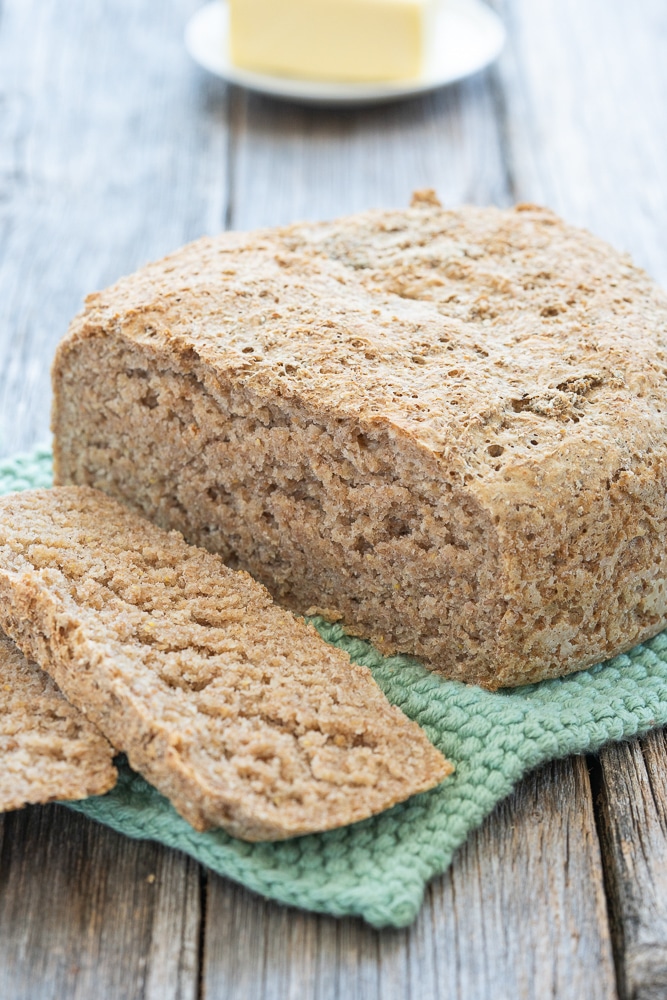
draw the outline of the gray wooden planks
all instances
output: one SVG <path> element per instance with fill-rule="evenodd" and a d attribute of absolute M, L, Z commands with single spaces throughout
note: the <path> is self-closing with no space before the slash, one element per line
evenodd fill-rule
<path fill-rule="evenodd" d="M 613 998 L 616 994 L 601 863 L 589 782 L 584 758 L 575 758 L 550 764 L 524 781 L 513 797 L 498 807 L 494 824 L 489 823 L 463 853 L 466 862 L 453 869 L 451 890 L 444 899 L 446 910 L 455 906 L 458 935 L 458 997 L 492 996 L 509 1000 L 516 997 L 564 997 Z"/>
<path fill-rule="evenodd" d="M 279 103 L 235 89 L 232 101 L 230 170 L 232 190 L 231 227 L 243 229 L 287 223 L 301 219 L 323 219 L 370 208 L 408 205 L 413 189 L 434 186 L 445 203 L 509 204 L 511 196 L 495 109 L 496 97 L 492 76 L 480 75 L 462 84 L 413 101 L 371 109 L 351 110 L 314 109 Z"/>
<path fill-rule="evenodd" d="M 288 1000 L 401 1000 L 412 996 L 421 1000 L 515 1000 L 519 997 L 613 1000 L 616 990 L 599 851 L 585 762 L 578 758 L 548 766 L 528 777 L 459 852 L 451 869 L 428 888 L 424 907 L 416 923 L 409 930 L 377 932 L 358 921 L 313 916 L 265 902 L 222 879 L 211 877 L 208 884 L 202 981 L 203 1000 Z"/>
<path fill-rule="evenodd" d="M 182 46 L 183 25 L 197 0 L 173 0 L 158 4 L 122 0 L 88 3 L 77 0 L 4 0 L 0 25 L 0 454 L 10 454 L 48 436 L 50 398 L 49 365 L 56 344 L 87 293 L 206 232 L 220 230 L 227 210 L 226 162 L 227 158 L 226 91 L 205 80 L 189 60 Z"/>
<path fill-rule="evenodd" d="M 89 1000 L 93 997 L 153 1000 L 195 1000 L 197 995 L 200 904 L 198 866 L 181 855 L 156 845 L 130 840 L 101 827 L 60 806 L 27 809 L 4 816 L 0 874 L 0 996 L 9 1000 Z"/>
<path fill-rule="evenodd" d="M 667 996 L 667 821 L 667 778 L 665 734 L 660 731 L 627 745 L 609 746 L 600 755 L 601 775 L 599 802 L 602 839 L 612 911 L 619 981 L 622 997 L 634 1000 L 655 1000 Z"/>
<path fill-rule="evenodd" d="M 510 44 L 500 63 L 505 97 L 509 157 L 517 198 L 545 203 L 575 224 L 584 225 L 633 257 L 667 287 L 667 187 L 664 182 L 667 165 L 667 8 L 662 0 L 642 0 L 634 5 L 615 0 L 495 0 L 510 28 Z"/>

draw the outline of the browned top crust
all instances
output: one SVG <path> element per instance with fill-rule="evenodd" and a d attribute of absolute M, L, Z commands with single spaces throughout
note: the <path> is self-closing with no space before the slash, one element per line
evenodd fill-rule
<path fill-rule="evenodd" d="M 303 400 L 314 411 L 354 418 L 362 428 L 381 424 L 439 462 L 448 473 L 501 513 L 507 495 L 520 504 L 537 482 L 558 489 L 583 459 L 601 478 L 643 462 L 649 448 L 662 445 L 667 417 L 666 297 L 630 259 L 584 231 L 568 226 L 548 210 L 526 205 L 512 210 L 468 207 L 451 211 L 421 202 L 411 209 L 369 212 L 328 223 L 304 224 L 246 234 L 230 233 L 197 241 L 91 297 L 70 331 L 73 338 L 116 328 L 128 339 L 150 344 L 159 340 L 243 384 L 250 380 L 257 397 Z"/>
<path fill-rule="evenodd" d="M 472 519 L 450 568 L 452 594 L 465 575 L 456 572 L 460 555 L 486 553 L 493 572 L 479 579 L 473 564 L 468 604 L 415 612 L 423 593 L 401 578 L 401 598 L 392 599 L 389 613 L 402 627 L 380 622 L 377 636 L 369 617 L 376 607 L 357 593 L 362 634 L 372 635 L 382 649 L 416 652 L 446 674 L 494 687 L 558 676 L 618 652 L 664 628 L 667 613 L 664 556 L 667 533 L 667 298 L 642 271 L 603 242 L 536 207 L 444 210 L 422 196 L 411 209 L 369 212 L 336 221 L 200 240 L 90 298 L 60 349 L 56 374 L 76 341 L 97 338 L 135 343 L 194 376 L 214 399 L 230 389 L 247 394 L 255 413 L 276 406 L 311 428 L 326 427 L 340 449 L 340 479 L 364 451 L 365 465 L 394 459 L 406 481 L 425 483 L 435 510 L 466 510 Z M 445 563 L 447 538 L 431 556 Z M 343 616 L 347 627 L 357 622 L 351 605 Z M 63 442 L 56 449 L 56 475 L 63 460 Z M 65 475 L 73 476 L 71 454 Z"/>
<path fill-rule="evenodd" d="M 199 829 L 216 824 L 245 839 L 275 839 L 342 825 L 361 819 L 440 782 L 452 769 L 415 724 L 387 702 L 366 668 L 351 663 L 346 654 L 326 644 L 312 627 L 272 604 L 268 593 L 246 573 L 229 570 L 218 557 L 186 544 L 178 532 L 164 532 L 94 489 L 74 487 L 21 493 L 0 499 L 0 621 L 21 647 L 51 673 L 71 701 L 84 708 L 116 747 L 127 752 L 131 763 L 171 799 L 177 809 Z"/>
<path fill-rule="evenodd" d="M 44 803 L 58 799 L 79 799 L 104 793 L 115 785 L 118 774 L 112 763 L 114 749 L 85 716 L 65 700 L 50 677 L 35 664 L 27 661 L 11 640 L 0 634 L 0 812 L 16 809 L 30 803 Z"/>

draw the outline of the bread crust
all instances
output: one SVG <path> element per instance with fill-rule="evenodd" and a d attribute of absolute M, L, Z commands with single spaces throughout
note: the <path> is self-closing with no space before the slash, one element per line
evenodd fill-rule
<path fill-rule="evenodd" d="M 29 804 L 47 803 L 56 800 L 74 800 L 105 793 L 116 784 L 117 772 L 112 762 L 115 751 L 94 725 L 78 710 L 66 701 L 51 678 L 34 663 L 27 660 L 9 638 L 0 634 L 0 812 L 17 809 Z"/>
<path fill-rule="evenodd" d="M 319 609 L 388 652 L 410 652 L 446 675 L 493 688 L 561 676 L 619 652 L 658 632 L 667 621 L 666 544 L 667 299 L 627 257 L 536 206 L 446 211 L 424 201 L 408 210 L 366 213 L 340 220 L 201 240 L 90 297 L 57 353 L 53 371 L 56 480 L 97 486 L 258 576 L 278 600 L 300 611 Z"/>
<path fill-rule="evenodd" d="M 345 825 L 369 816 L 439 783 L 453 770 L 419 727 L 386 700 L 367 668 L 352 663 L 346 653 L 325 643 L 313 627 L 272 604 L 269 594 L 246 573 L 228 570 L 217 556 L 187 545 L 177 532 L 166 533 L 96 490 L 73 487 L 29 491 L 0 499 L 0 622 L 22 650 L 50 673 L 71 702 L 81 708 L 137 770 L 169 798 L 177 810 L 198 830 L 217 825 L 246 840 L 273 840 Z"/>

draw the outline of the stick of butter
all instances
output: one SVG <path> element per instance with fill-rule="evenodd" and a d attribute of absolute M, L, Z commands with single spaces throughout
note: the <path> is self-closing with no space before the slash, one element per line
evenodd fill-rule
<path fill-rule="evenodd" d="M 231 0 L 231 59 L 238 67 L 264 73 L 333 81 L 360 82 L 401 80 L 415 78 L 423 71 L 430 24 L 436 0 Z"/>

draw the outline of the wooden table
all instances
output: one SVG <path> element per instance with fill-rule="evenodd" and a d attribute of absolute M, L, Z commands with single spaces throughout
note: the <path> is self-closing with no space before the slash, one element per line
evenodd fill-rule
<path fill-rule="evenodd" d="M 662 0 L 498 0 L 510 40 L 499 66 L 458 86 L 396 106 L 354 111 L 312 111 L 260 99 L 204 76 L 184 55 L 181 31 L 197 0 L 0 0 L 0 453 L 9 454 L 48 439 L 49 364 L 54 348 L 84 294 L 201 234 L 340 214 L 373 206 L 406 205 L 413 188 L 435 186 L 446 205 L 541 201 L 627 250 L 662 283 L 667 285 L 667 4 Z M 132 842 L 58 807 L 31 808 L 0 818 L 0 999 L 224 998 L 228 1000 L 394 1000 L 556 998 L 667 998 L 667 754 L 662 731 L 605 751 L 597 759 L 566 759 L 529 777 L 458 854 L 450 871 L 430 886 L 420 918 L 409 931 L 377 933 L 359 922 L 316 917 L 277 906 L 209 873 L 185 857 L 152 844 Z"/>

